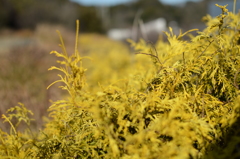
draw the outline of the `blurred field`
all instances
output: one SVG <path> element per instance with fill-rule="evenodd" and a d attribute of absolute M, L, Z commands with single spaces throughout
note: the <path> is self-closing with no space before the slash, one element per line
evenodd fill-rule
<path fill-rule="evenodd" d="M 42 117 L 47 115 L 47 110 L 50 105 L 50 100 L 54 101 L 60 98 L 63 94 L 56 84 L 48 90 L 46 89 L 48 85 L 57 79 L 57 74 L 60 72 L 52 71 L 47 71 L 52 65 L 56 65 L 57 58 L 49 53 L 54 50 L 61 51 L 59 46 L 60 42 L 56 29 L 60 31 L 63 37 L 67 50 L 70 54 L 74 52 L 75 37 L 75 33 L 61 26 L 52 26 L 45 24 L 41 25 L 38 25 L 36 31 L 23 30 L 19 31 L 3 30 L 0 33 L 0 97 L 1 103 L 0 112 L 1 116 L 9 108 L 15 106 L 20 102 L 24 104 L 29 109 L 34 113 L 34 119 L 36 119 L 33 124 L 36 129 L 40 128 L 43 124 Z M 103 36 L 95 34 L 80 34 L 80 42 L 79 51 L 82 56 L 91 55 L 94 60 L 88 60 L 83 64 L 89 69 L 87 77 L 90 83 L 93 83 L 97 85 L 99 81 L 104 85 L 104 79 L 107 75 L 103 70 L 97 70 L 102 67 L 93 67 L 95 64 L 100 65 L 109 60 L 113 61 L 109 65 L 109 71 L 104 71 L 109 72 L 115 69 L 113 72 L 117 73 L 117 69 L 130 62 L 128 58 L 129 50 L 124 44 L 112 41 Z M 114 54 L 112 49 L 119 50 L 120 53 L 126 55 L 125 63 L 120 61 Z M 5 131 L 9 125 L 0 125 Z M 107 59 L 106 54 L 111 54 Z M 88 85 L 91 87 L 92 84 Z"/>

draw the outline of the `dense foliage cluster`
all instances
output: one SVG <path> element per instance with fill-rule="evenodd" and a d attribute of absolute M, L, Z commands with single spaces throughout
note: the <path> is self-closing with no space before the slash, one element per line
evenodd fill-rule
<path fill-rule="evenodd" d="M 189 35 L 192 30 L 185 33 L 181 33 L 177 36 L 173 34 L 171 29 L 167 32 L 168 42 L 158 41 L 155 46 L 144 41 L 136 42 L 130 41 L 137 52 L 136 57 L 126 54 L 127 51 L 116 44 L 103 46 L 110 46 L 108 54 L 96 54 L 102 50 L 91 48 L 92 58 L 79 56 L 78 47 L 78 30 L 76 36 L 75 54 L 69 55 L 65 49 L 62 38 L 61 40 L 62 53 L 54 51 L 52 53 L 61 58 L 60 67 L 52 66 L 50 70 L 55 69 L 60 71 L 59 80 L 53 83 L 62 82 L 61 88 L 69 93 L 61 100 L 55 101 L 49 109 L 50 113 L 43 130 L 37 133 L 32 132 L 28 127 L 23 133 L 17 130 L 19 123 L 24 122 L 29 126 L 31 120 L 27 114 L 32 112 L 28 110 L 22 104 L 8 110 L 7 114 L 2 116 L 11 126 L 9 134 L 0 130 L 0 156 L 7 158 L 111 158 L 147 158 L 151 159 L 160 158 L 234 158 L 240 155 L 239 146 L 240 138 L 239 133 L 240 99 L 238 95 L 240 79 L 239 26 L 240 14 L 235 14 L 228 12 L 225 6 L 219 6 L 222 10 L 222 14 L 215 18 L 208 16 L 204 17 L 207 23 L 207 28 L 196 36 Z M 187 34 L 191 39 L 187 41 L 182 39 Z M 85 59 L 89 70 L 84 67 Z M 12 119 L 18 119 L 14 125 Z M 94 67 L 89 64 L 91 59 Z M 118 52 L 112 48 L 117 47 Z"/>

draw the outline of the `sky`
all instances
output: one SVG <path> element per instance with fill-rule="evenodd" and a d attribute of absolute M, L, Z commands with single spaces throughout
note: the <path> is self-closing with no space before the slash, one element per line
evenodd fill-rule
<path fill-rule="evenodd" d="M 71 0 L 77 2 L 78 2 L 83 5 L 89 6 L 93 5 L 96 6 L 100 5 L 101 6 L 108 6 L 124 3 L 129 2 L 134 0 Z M 170 5 L 174 5 L 181 4 L 185 2 L 190 1 L 197 2 L 202 0 L 160 0 L 162 3 Z"/>

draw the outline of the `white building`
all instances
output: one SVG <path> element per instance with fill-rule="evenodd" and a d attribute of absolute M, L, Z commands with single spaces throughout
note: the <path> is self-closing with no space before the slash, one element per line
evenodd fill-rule
<path fill-rule="evenodd" d="M 146 40 L 152 36 L 154 35 L 157 36 L 163 32 L 161 31 L 166 31 L 167 29 L 167 23 L 165 19 L 164 18 L 160 18 L 144 23 L 140 19 L 137 26 L 133 26 L 133 28 L 121 29 L 113 28 L 115 29 L 110 29 L 108 32 L 108 37 L 115 40 L 124 40 L 128 38 L 130 38 L 134 40 L 136 40 L 136 38 L 143 38 Z"/>

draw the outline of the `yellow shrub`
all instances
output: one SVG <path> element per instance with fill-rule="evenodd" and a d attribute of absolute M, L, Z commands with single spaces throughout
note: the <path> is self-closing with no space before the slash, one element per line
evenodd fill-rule
<path fill-rule="evenodd" d="M 185 41 L 181 38 L 195 29 L 175 36 L 172 31 L 166 32 L 168 43 L 159 40 L 154 47 L 142 40 L 137 43 L 130 41 L 138 54 L 133 57 L 122 44 L 106 40 L 87 47 L 83 52 L 90 54 L 91 58 L 81 56 L 78 51 L 79 38 L 77 29 L 75 51 L 71 56 L 66 51 L 61 37 L 63 53 L 52 51 L 56 56 L 61 57 L 63 61 L 57 61 L 63 66 L 59 67 L 54 66 L 49 69 L 56 69 L 62 72 L 59 80 L 53 83 L 62 82 L 61 88 L 67 91 L 69 95 L 61 100 L 55 101 L 49 109 L 50 113 L 48 121 L 43 129 L 36 135 L 31 134 L 31 131 L 17 132 L 16 126 L 12 124 L 11 119 L 15 116 L 19 121 L 24 121 L 28 124 L 30 119 L 26 115 L 27 111 L 24 106 L 14 108 L 19 111 L 14 115 L 3 115 L 4 120 L 10 123 L 12 127 L 10 134 L 1 131 L 0 150 L 0 156 L 7 158 L 106 158 L 147 158 L 151 159 L 160 158 L 227 158 L 239 155 L 238 147 L 240 142 L 238 121 L 240 116 L 239 105 L 240 60 L 239 47 L 239 16 L 228 12 L 225 6 L 219 6 L 222 10 L 222 14 L 216 19 L 206 17 L 208 27 L 189 41 Z M 86 45 L 95 38 L 102 38 L 93 35 L 80 38 L 80 45 Z M 98 49 L 100 44 L 102 50 Z M 87 70 L 83 64 L 87 66 Z M 24 116 L 21 112 L 25 112 Z"/>

